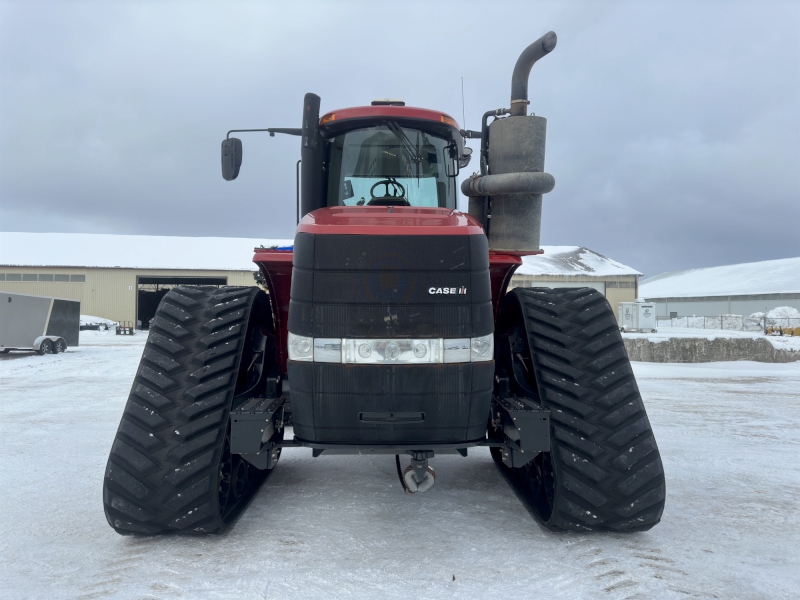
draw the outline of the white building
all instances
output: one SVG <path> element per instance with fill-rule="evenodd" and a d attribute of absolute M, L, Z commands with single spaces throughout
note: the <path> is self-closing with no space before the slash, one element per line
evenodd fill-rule
<path fill-rule="evenodd" d="M 800 257 L 671 272 L 646 279 L 640 282 L 640 296 L 656 304 L 656 313 L 658 317 L 715 316 L 726 314 L 748 315 L 758 312 L 766 312 L 776 307 L 787 306 L 800 310 Z"/>

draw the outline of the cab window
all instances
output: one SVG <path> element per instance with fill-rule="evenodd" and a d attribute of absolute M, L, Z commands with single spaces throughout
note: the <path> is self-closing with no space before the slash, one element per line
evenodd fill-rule
<path fill-rule="evenodd" d="M 421 130 L 402 126 L 391 122 L 385 125 L 353 130 L 331 138 L 328 143 L 327 169 L 328 173 L 327 206 L 381 206 L 389 205 L 455 208 L 456 192 L 455 175 L 457 167 L 453 158 L 453 145 L 449 140 Z"/>

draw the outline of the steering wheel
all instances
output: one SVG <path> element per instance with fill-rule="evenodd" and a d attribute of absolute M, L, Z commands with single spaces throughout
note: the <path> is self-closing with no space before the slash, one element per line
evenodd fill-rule
<path fill-rule="evenodd" d="M 385 205 L 389 204 L 404 205 L 411 205 L 405 198 L 405 190 L 404 186 L 392 178 L 377 181 L 370 189 L 370 194 L 371 198 L 368 205 Z M 381 197 L 374 195 L 374 189 L 381 185 L 385 185 L 385 194 Z M 392 195 L 389 194 L 389 189 L 392 185 Z"/>

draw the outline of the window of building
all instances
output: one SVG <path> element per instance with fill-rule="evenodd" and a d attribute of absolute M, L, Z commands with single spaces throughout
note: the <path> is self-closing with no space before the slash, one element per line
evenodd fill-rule
<path fill-rule="evenodd" d="M 86 279 L 86 275 L 70 274 L 37 274 L 25 273 L 21 274 L 17 273 L 0 273 L 0 281 L 15 282 L 74 282 L 85 283 Z"/>

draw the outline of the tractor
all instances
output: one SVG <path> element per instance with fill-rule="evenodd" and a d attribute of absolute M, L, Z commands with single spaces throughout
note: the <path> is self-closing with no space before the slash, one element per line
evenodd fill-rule
<path fill-rule="evenodd" d="M 528 114 L 528 78 L 535 62 L 555 49 L 556 35 L 551 31 L 523 50 L 513 69 L 510 106 L 485 112 L 480 131 L 463 130 L 450 115 L 389 98 L 320 115 L 320 97 L 305 94 L 301 127 L 230 131 L 221 146 L 222 177 L 236 180 L 242 163 L 242 143 L 230 133 L 255 130 L 301 138 L 298 178 L 297 225 L 293 246 L 254 249 L 261 287 L 176 287 L 159 304 L 108 460 L 103 487 L 104 510 L 109 523 L 119 534 L 216 533 L 231 525 L 276 466 L 284 449 L 308 448 L 315 459 L 337 454 L 394 456 L 401 488 L 413 496 L 430 489 L 437 477 L 430 464 L 442 453 L 468 457 L 469 449 L 488 448 L 495 465 L 532 515 L 548 530 L 643 531 L 660 522 L 665 500 L 665 480 L 660 456 L 614 314 L 605 297 L 593 288 L 509 288 L 510 278 L 525 256 L 539 255 L 542 196 L 553 189 L 556 180 L 544 171 L 546 119 Z M 472 157 L 465 139 L 480 140 L 479 171 L 457 183 Z M 459 191 L 468 198 L 468 213 L 457 210 Z"/>

